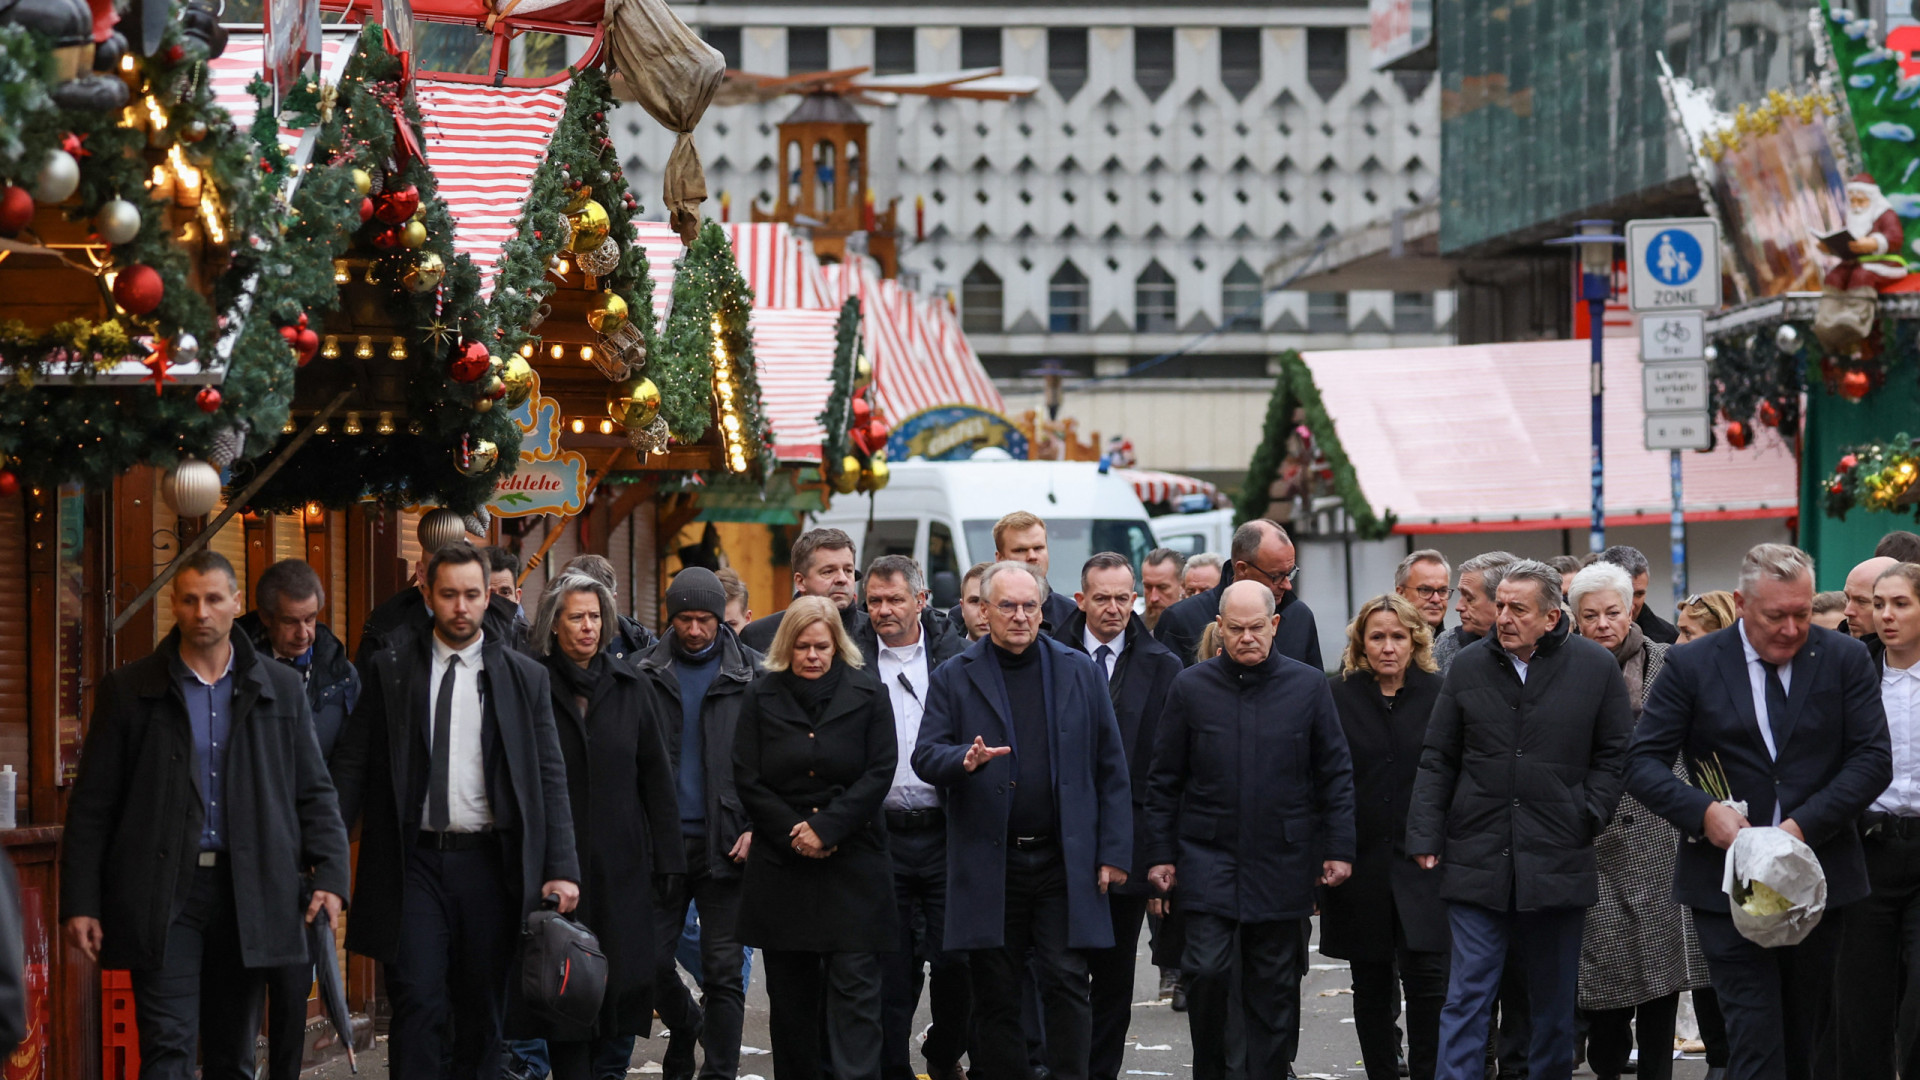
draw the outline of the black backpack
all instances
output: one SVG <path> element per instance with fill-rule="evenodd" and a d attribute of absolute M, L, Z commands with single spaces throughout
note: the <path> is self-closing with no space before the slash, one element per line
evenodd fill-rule
<path fill-rule="evenodd" d="M 523 927 L 521 958 L 521 995 L 526 1008 L 538 1019 L 554 1025 L 592 1029 L 599 1014 L 608 982 L 608 962 L 594 933 L 557 912 L 558 895 L 548 895 L 541 908 L 527 916 Z"/>

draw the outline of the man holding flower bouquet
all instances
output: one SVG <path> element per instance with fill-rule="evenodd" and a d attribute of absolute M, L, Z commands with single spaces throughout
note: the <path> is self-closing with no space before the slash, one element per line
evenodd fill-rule
<path fill-rule="evenodd" d="M 1814 1054 L 1830 1023 L 1837 922 L 1829 917 L 1796 945 L 1764 948 L 1748 940 L 1735 928 L 1722 886 L 1725 852 L 1741 829 L 1774 824 L 1812 848 L 1826 876 L 1829 910 L 1865 898 L 1869 887 L 1855 820 L 1887 787 L 1892 776 L 1889 738 L 1874 665 L 1864 645 L 1844 634 L 1812 626 L 1813 566 L 1809 555 L 1788 545 L 1761 544 L 1743 560 L 1734 626 L 1672 648 L 1646 702 L 1627 762 L 1627 788 L 1636 799 L 1683 831 L 1675 875 L 1675 898 L 1694 909 L 1695 926 L 1725 1018 L 1730 1042 L 1729 1080 L 1811 1080 Z M 1714 793 L 1677 778 L 1671 764 L 1680 753 L 1697 780 L 1712 771 Z"/>

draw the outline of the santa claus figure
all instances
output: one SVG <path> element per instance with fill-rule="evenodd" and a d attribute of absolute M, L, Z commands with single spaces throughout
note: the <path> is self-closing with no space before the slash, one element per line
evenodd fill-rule
<path fill-rule="evenodd" d="M 1898 254 L 1903 245 L 1903 230 L 1898 215 L 1871 176 L 1861 172 L 1846 184 L 1847 207 L 1845 217 L 1848 252 L 1833 251 L 1841 260 L 1825 275 L 1824 284 L 1828 290 L 1880 289 L 1907 276 L 1906 264 Z"/>

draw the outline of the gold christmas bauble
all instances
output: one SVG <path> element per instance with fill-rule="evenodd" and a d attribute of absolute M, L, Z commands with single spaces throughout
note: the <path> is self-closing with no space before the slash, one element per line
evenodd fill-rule
<path fill-rule="evenodd" d="M 662 399 L 658 387 L 648 378 L 641 376 L 622 381 L 610 393 L 608 399 L 608 414 L 626 430 L 644 429 L 658 415 Z"/>
<path fill-rule="evenodd" d="M 594 306 L 588 310 L 587 319 L 593 330 L 607 336 L 616 332 L 627 323 L 629 316 L 629 307 L 622 297 L 610 290 L 600 294 Z"/>
<path fill-rule="evenodd" d="M 572 231 L 569 250 L 576 253 L 591 252 L 600 247 L 608 237 L 610 229 L 610 220 L 605 207 L 596 200 L 588 200 L 582 207 L 568 215 Z"/>
<path fill-rule="evenodd" d="M 460 542 L 465 538 L 465 526 L 461 515 L 446 507 L 437 507 L 423 514 L 419 520 L 416 531 L 416 538 L 422 551 L 430 555 L 452 544 Z"/>
<path fill-rule="evenodd" d="M 511 409 L 516 409 L 526 402 L 533 392 L 535 381 L 535 373 L 528 361 L 516 353 L 506 360 L 501 377 L 506 387 L 506 394 L 503 400 L 505 405 Z"/>
<path fill-rule="evenodd" d="M 481 439 L 474 444 L 468 453 L 466 463 L 462 466 L 456 466 L 463 475 L 472 476 L 487 472 L 498 462 L 499 452 L 497 445 L 491 440 Z"/>
<path fill-rule="evenodd" d="M 445 265 L 440 255 L 434 252 L 426 252 L 421 255 L 413 267 L 408 269 L 403 278 L 403 284 L 410 292 L 421 293 L 428 292 L 437 287 L 445 277 Z"/>
<path fill-rule="evenodd" d="M 417 249 L 423 246 L 428 238 L 428 232 L 426 226 L 418 220 L 409 221 L 401 230 L 400 237 L 402 246 L 409 249 Z"/>
<path fill-rule="evenodd" d="M 845 455 L 832 479 L 834 488 L 839 494 L 853 494 L 862 474 L 862 467 L 858 459 L 852 455 Z"/>
<path fill-rule="evenodd" d="M 870 358 L 863 352 L 856 357 L 854 372 L 854 384 L 856 389 L 868 387 L 871 383 L 873 376 L 873 367 Z"/>
<path fill-rule="evenodd" d="M 372 187 L 372 178 L 364 169 L 354 168 L 351 174 L 353 184 L 358 195 L 364 198 L 370 195 Z"/>
<path fill-rule="evenodd" d="M 865 477 L 868 488 L 877 491 L 885 488 L 890 480 L 890 470 L 883 454 L 875 454 Z"/>

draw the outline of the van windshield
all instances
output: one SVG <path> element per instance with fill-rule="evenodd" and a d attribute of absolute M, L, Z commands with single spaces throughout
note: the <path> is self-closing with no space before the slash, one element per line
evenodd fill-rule
<path fill-rule="evenodd" d="M 1135 568 L 1136 574 L 1146 555 L 1155 545 L 1148 521 L 1140 520 L 1048 518 L 1049 583 L 1053 590 L 1069 598 L 1079 589 L 1078 573 L 1088 558 L 1099 552 L 1112 551 L 1126 556 Z M 963 523 L 969 556 L 975 561 L 991 560 L 995 549 L 992 533 L 995 520 L 970 520 Z"/>

